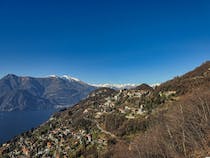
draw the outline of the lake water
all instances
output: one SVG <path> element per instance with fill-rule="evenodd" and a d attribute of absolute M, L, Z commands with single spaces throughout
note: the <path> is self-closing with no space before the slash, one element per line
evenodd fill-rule
<path fill-rule="evenodd" d="M 38 126 L 49 119 L 49 117 L 56 111 L 54 110 L 44 110 L 42 111 L 22 111 L 4 112 L 0 112 L 0 144 L 1 144 L 9 140 L 15 136 L 21 133 L 29 130 Z"/>

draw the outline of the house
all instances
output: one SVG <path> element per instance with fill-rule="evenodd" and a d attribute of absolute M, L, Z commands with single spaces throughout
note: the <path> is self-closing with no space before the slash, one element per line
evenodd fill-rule
<path fill-rule="evenodd" d="M 176 94 L 176 91 L 168 91 L 164 93 L 166 96 L 167 97 L 171 95 Z"/>
<path fill-rule="evenodd" d="M 83 112 L 83 114 L 88 113 L 88 109 L 85 109 Z"/>
<path fill-rule="evenodd" d="M 128 119 L 135 119 L 135 116 L 134 116 L 130 114 L 125 117 Z"/>
<path fill-rule="evenodd" d="M 100 118 L 102 114 L 102 112 L 97 112 L 95 116 L 95 118 Z"/>
<path fill-rule="evenodd" d="M 131 108 L 127 106 L 125 106 L 125 110 L 131 110 Z"/>
<path fill-rule="evenodd" d="M 118 109 L 121 113 L 125 114 L 123 113 L 126 113 L 124 109 L 120 108 Z"/>
<path fill-rule="evenodd" d="M 57 152 L 55 156 L 56 158 L 60 158 L 60 154 Z"/>
<path fill-rule="evenodd" d="M 137 97 L 141 97 L 142 93 L 140 92 L 135 92 L 135 96 Z"/>
<path fill-rule="evenodd" d="M 22 146 L 22 150 L 23 154 L 26 154 L 24 155 L 29 156 L 29 151 L 27 147 L 26 149 L 25 145 L 23 148 Z"/>
<path fill-rule="evenodd" d="M 92 140 L 92 138 L 90 134 L 88 134 L 86 135 L 88 142 L 91 142 Z"/>
<path fill-rule="evenodd" d="M 139 108 L 136 113 L 140 115 L 142 115 L 144 113 L 141 108 Z"/>
<path fill-rule="evenodd" d="M 47 142 L 47 147 L 49 150 L 52 146 L 51 142 Z"/>
<path fill-rule="evenodd" d="M 115 97 L 114 95 L 114 100 L 117 101 L 119 100 L 119 96 L 117 94 Z"/>

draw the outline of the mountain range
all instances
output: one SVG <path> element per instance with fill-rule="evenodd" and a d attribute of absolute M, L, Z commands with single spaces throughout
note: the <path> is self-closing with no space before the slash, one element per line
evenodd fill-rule
<path fill-rule="evenodd" d="M 98 88 L 104 87 L 111 88 L 116 90 L 125 89 L 130 89 L 135 88 L 138 84 L 89 84 L 82 81 L 76 78 L 66 75 L 60 76 L 54 75 L 50 75 L 46 77 L 38 77 L 40 78 L 25 76 L 19 76 L 12 74 L 8 74 L 0 80 L 0 111 L 28 110 L 36 110 L 58 108 L 62 108 L 71 106 L 75 104 L 81 100 L 87 97 L 89 93 Z"/>
<path fill-rule="evenodd" d="M 17 76 L 13 74 L 8 74 L 0 80 L 0 111 L 26 110 L 32 110 L 47 109 L 64 107 L 68 107 L 78 102 L 82 99 L 86 98 L 88 94 L 92 91 L 96 89 L 96 87 L 87 84 L 75 78 L 70 77 L 65 75 L 61 77 L 56 76 L 52 76 L 41 78 L 27 77 L 23 77 Z"/>
<path fill-rule="evenodd" d="M 76 157 L 99 158 L 138 158 L 201 158 L 210 155 L 210 103 L 210 62 L 206 62 L 194 70 L 163 83 L 159 86 L 153 88 L 148 85 L 143 84 L 131 89 L 116 90 L 108 88 L 99 88 L 89 94 L 87 98 L 83 100 L 71 107 L 55 113 L 48 121 L 36 128 L 24 133 L 1 145 L 0 150 L 0 156 L 5 157 L 54 157 L 59 158 L 63 157 L 72 158 Z"/>
<path fill-rule="evenodd" d="M 130 83 L 124 84 L 114 84 L 106 83 L 104 84 L 91 84 L 92 86 L 100 88 L 102 87 L 115 89 L 116 90 L 128 89 L 132 89 L 142 84 L 143 83 L 135 84 Z M 160 85 L 159 83 L 154 83 L 156 84 L 150 84 L 149 86 L 153 87 L 153 88 Z"/>
<path fill-rule="evenodd" d="M 123 89 L 129 89 L 134 88 L 140 84 L 111 84 L 107 83 L 105 84 L 92 84 L 92 86 L 99 87 L 99 88 L 102 87 L 110 88 L 118 90 Z"/>

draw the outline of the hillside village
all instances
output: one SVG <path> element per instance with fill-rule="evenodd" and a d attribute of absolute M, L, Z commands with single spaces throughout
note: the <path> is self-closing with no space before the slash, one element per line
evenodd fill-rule
<path fill-rule="evenodd" d="M 178 154 L 180 158 L 188 157 L 199 158 L 206 154 L 210 153 L 208 130 L 210 112 L 209 111 L 209 84 L 210 70 L 209 72 L 210 62 L 208 62 L 193 71 L 169 81 L 155 88 L 143 84 L 133 89 L 127 90 L 125 89 L 117 91 L 109 88 L 100 88 L 89 94 L 88 98 L 83 100 L 71 108 L 64 109 L 54 114 L 48 121 L 36 128 L 22 134 L 7 142 L 0 147 L 0 156 L 4 158 L 31 157 L 37 157 L 74 158 L 119 157 L 146 157 L 177 157 Z M 186 140 L 194 140 L 192 141 L 184 141 Z"/>
<path fill-rule="evenodd" d="M 145 107 L 146 106 L 142 99 L 142 98 L 151 96 L 153 89 L 147 85 L 148 89 L 135 89 L 127 90 L 125 89 L 117 91 L 107 88 L 102 88 L 95 91 L 89 95 L 87 99 L 74 106 L 74 107 L 55 114 L 45 123 L 38 128 L 22 134 L 21 136 L 15 138 L 10 142 L 3 144 L 1 148 L 0 153 L 6 157 L 15 157 L 20 155 L 28 157 L 32 156 L 35 157 L 70 157 L 76 157 L 85 155 L 85 153 L 97 150 L 97 155 L 102 155 L 106 152 L 108 144 L 110 143 L 112 139 L 120 140 L 120 139 L 116 132 L 108 131 L 108 129 L 113 127 L 106 127 L 108 122 L 106 122 L 107 116 L 115 115 L 119 115 L 121 123 L 127 120 L 134 119 L 138 119 L 146 116 L 148 112 Z M 169 92 L 158 95 L 159 97 L 163 96 L 168 99 L 174 92 Z"/>

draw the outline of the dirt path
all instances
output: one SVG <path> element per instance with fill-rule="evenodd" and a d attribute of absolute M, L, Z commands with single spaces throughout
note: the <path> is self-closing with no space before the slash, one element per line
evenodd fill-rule
<path fill-rule="evenodd" d="M 92 122 L 96 124 L 97 128 L 102 132 L 108 135 L 109 135 L 114 138 L 117 138 L 117 136 L 110 132 L 105 130 L 101 127 L 100 127 L 99 123 L 95 120 L 84 117 L 84 119 Z"/>

